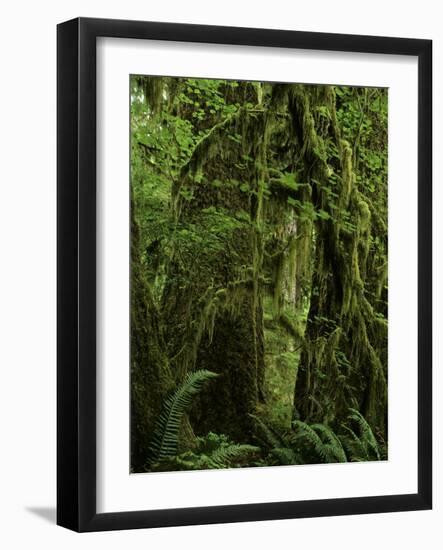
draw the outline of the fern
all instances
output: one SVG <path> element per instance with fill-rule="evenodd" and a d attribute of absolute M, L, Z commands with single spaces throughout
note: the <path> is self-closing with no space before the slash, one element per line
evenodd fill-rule
<path fill-rule="evenodd" d="M 200 470 L 209 469 L 220 469 L 245 466 L 249 464 L 252 458 L 256 458 L 260 451 L 259 447 L 246 444 L 239 444 L 232 442 L 225 434 L 217 434 L 210 432 L 206 436 L 197 438 L 197 448 L 182 453 L 173 457 L 168 457 L 152 465 L 152 471 Z"/>
<path fill-rule="evenodd" d="M 379 446 L 377 441 L 369 424 L 359 411 L 351 408 L 348 419 L 356 423 L 360 431 L 360 435 L 358 435 L 348 426 L 343 425 L 342 428 L 346 431 L 347 435 L 340 438 L 349 455 L 351 460 L 357 462 L 376 460 L 381 460 L 381 455 Z"/>
<path fill-rule="evenodd" d="M 250 457 L 250 455 L 257 453 L 260 449 L 255 446 L 244 444 L 230 444 L 230 445 L 218 448 L 208 457 L 208 462 L 212 468 L 216 469 L 227 468 L 244 461 Z"/>
<path fill-rule="evenodd" d="M 299 461 L 296 453 L 293 449 L 285 447 L 279 447 L 271 449 L 271 455 L 282 465 L 291 465 L 298 464 Z"/>
<path fill-rule="evenodd" d="M 256 428 L 258 428 L 261 433 L 256 435 L 257 439 L 266 446 L 270 446 L 272 448 L 277 448 L 284 447 L 285 443 L 283 437 L 281 436 L 270 427 L 261 420 L 258 416 L 250 414 L 249 416 L 254 420 L 256 424 Z"/>
<path fill-rule="evenodd" d="M 351 413 L 349 418 L 357 423 L 360 429 L 362 439 L 366 444 L 372 451 L 378 460 L 382 460 L 381 459 L 379 448 L 377 441 L 370 426 L 366 420 L 358 410 L 354 409 L 350 409 Z"/>
<path fill-rule="evenodd" d="M 311 426 L 319 435 L 322 439 L 322 442 L 324 446 L 324 451 L 328 459 L 327 462 L 347 462 L 346 454 L 342 444 L 339 438 L 331 428 L 323 424 L 315 424 Z"/>
<path fill-rule="evenodd" d="M 343 446 L 346 450 L 347 454 L 352 462 L 362 462 L 370 460 L 370 458 L 365 447 L 363 443 L 353 430 L 346 425 L 342 425 L 342 427 L 348 435 L 341 435 L 340 438 L 342 442 Z"/>
<path fill-rule="evenodd" d="M 162 412 L 159 417 L 156 424 L 151 444 L 148 453 L 148 465 L 169 458 L 173 457 L 177 454 L 178 434 L 182 419 L 185 413 L 192 403 L 193 397 L 200 392 L 205 382 L 218 376 L 217 374 L 206 370 L 197 370 L 187 375 L 182 384 L 165 401 Z"/>
<path fill-rule="evenodd" d="M 319 423 L 309 424 L 300 420 L 293 420 L 291 432 L 279 432 L 273 429 L 263 422 L 260 418 L 253 416 L 261 435 L 270 457 L 279 464 L 285 465 L 313 463 L 320 461 L 326 463 L 337 463 L 363 461 L 381 460 L 384 453 L 384 447 L 379 445 L 369 424 L 358 410 L 350 408 L 348 417 L 349 425 L 341 425 L 341 432 L 337 433 L 328 425 Z M 352 423 L 358 427 L 357 433 L 351 427 Z"/>
<path fill-rule="evenodd" d="M 322 461 L 327 463 L 340 462 L 346 462 L 347 458 L 341 442 L 335 433 L 327 426 L 323 424 L 315 424 L 309 425 L 301 421 L 297 420 L 293 422 L 293 426 L 298 429 L 298 433 L 292 434 L 291 439 L 294 445 L 298 443 L 300 438 L 306 439 L 314 449 L 316 453 Z"/>
<path fill-rule="evenodd" d="M 294 445 L 298 445 L 300 438 L 304 438 L 310 443 L 317 453 L 322 459 L 326 458 L 323 447 L 323 444 L 321 439 L 315 430 L 309 425 L 302 421 L 298 420 L 293 420 L 292 426 L 298 430 L 289 435 L 290 442 Z"/>

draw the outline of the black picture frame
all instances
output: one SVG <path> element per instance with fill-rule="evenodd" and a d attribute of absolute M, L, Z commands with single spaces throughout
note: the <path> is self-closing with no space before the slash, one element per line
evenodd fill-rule
<path fill-rule="evenodd" d="M 349 35 L 149 22 L 80 18 L 58 24 L 57 132 L 58 232 L 57 351 L 57 524 L 78 532 L 295 518 L 402 511 L 425 510 L 432 507 L 432 259 L 432 44 L 429 40 Z M 112 513 L 96 513 L 96 198 L 96 37 L 107 37 L 306 49 L 331 51 L 406 55 L 418 57 L 418 358 L 418 490 L 415 494 L 235 505 Z"/>

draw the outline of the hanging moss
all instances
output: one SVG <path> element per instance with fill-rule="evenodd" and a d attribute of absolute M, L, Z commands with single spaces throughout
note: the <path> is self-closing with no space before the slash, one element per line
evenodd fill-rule
<path fill-rule="evenodd" d="M 371 214 L 369 206 L 358 191 L 352 164 L 352 149 L 346 141 L 340 138 L 340 133 L 333 116 L 326 134 L 321 138 L 314 127 L 308 92 L 296 88 L 294 92 L 293 115 L 304 143 L 303 156 L 312 163 L 310 169 L 314 200 L 323 208 L 327 208 L 327 189 L 332 189 L 330 174 L 325 165 L 324 147 L 320 146 L 323 139 L 338 139 L 339 163 L 334 167 L 339 176 L 334 183 L 334 193 L 338 194 L 333 224 L 328 220 L 315 220 L 316 237 L 313 289 L 305 339 L 295 394 L 295 414 L 306 421 L 320 421 L 338 424 L 344 417 L 349 406 L 358 405 L 372 426 L 384 433 L 385 427 L 386 401 L 386 364 L 381 361 L 381 352 L 386 346 L 386 334 L 382 331 L 373 307 L 369 304 L 362 275 L 366 270 L 371 232 Z M 327 105 L 332 113 L 333 92 L 329 91 L 326 97 Z M 330 329 L 324 319 L 329 319 L 340 328 Z"/>
<path fill-rule="evenodd" d="M 131 200 L 131 463 L 134 471 L 143 471 L 149 446 L 157 418 L 160 413 L 163 400 L 173 383 L 160 326 L 159 316 L 148 284 L 141 268 L 140 255 L 140 242 L 139 229 L 134 216 L 134 207 Z"/>
<path fill-rule="evenodd" d="M 232 235 L 220 237 L 223 241 L 213 256 L 206 246 L 199 262 L 192 255 L 187 258 L 177 246 L 171 259 L 164 301 L 169 323 L 167 338 L 171 363 L 175 376 L 180 380 L 189 370 L 207 368 L 222 375 L 214 384 L 203 391 L 191 414 L 196 433 L 204 433 L 208 425 L 233 437 L 249 438 L 251 431 L 251 416 L 261 398 L 264 373 L 263 310 L 260 291 L 263 254 L 262 234 L 263 214 L 263 182 L 266 177 L 266 121 L 262 113 L 251 115 L 244 109 L 240 109 L 216 126 L 199 141 L 173 190 L 173 206 L 177 227 L 198 227 L 202 222 L 202 215 L 209 209 L 228 212 L 242 211 L 248 214 L 248 218 L 235 226 Z M 235 184 L 213 187 L 212 183 L 228 176 Z M 193 190 L 185 199 L 183 189 Z M 185 279 L 186 283 L 184 290 L 179 289 Z M 245 157 L 253 160 L 245 162 Z"/>
<path fill-rule="evenodd" d="M 135 422 L 145 430 L 140 439 L 147 438 L 150 430 L 146 418 L 151 418 L 166 387 L 158 387 L 157 377 L 164 371 L 168 386 L 180 384 L 190 371 L 201 368 L 220 375 L 197 396 L 180 430 L 180 449 L 188 448 L 197 436 L 213 432 L 225 433 L 236 442 L 253 443 L 257 414 L 275 420 L 282 429 L 289 430 L 293 395 L 293 416 L 307 422 L 322 422 L 336 428 L 348 420 L 350 406 L 362 412 L 381 441 L 386 440 L 387 380 L 387 239 L 384 165 L 378 174 L 365 164 L 367 157 L 358 153 L 371 139 L 370 153 L 383 145 L 385 125 L 369 127 L 370 92 L 364 96 L 364 111 L 343 113 L 343 103 L 351 104 L 352 92 L 329 86 L 199 81 L 195 79 L 140 79 L 137 101 L 147 98 L 148 107 L 137 104 L 134 109 L 144 137 L 137 189 L 138 201 L 163 184 L 170 209 L 164 204 L 157 231 L 166 233 L 153 255 L 151 245 L 157 238 L 148 234 L 150 221 L 142 218 L 142 207 L 135 212 L 145 233 L 132 258 L 134 265 L 133 305 L 138 311 L 132 322 L 141 350 L 134 345 L 135 369 L 133 399 L 141 404 Z M 147 370 L 139 366 L 151 360 L 154 367 Z M 358 120 L 358 135 L 348 131 Z M 153 336 L 143 333 L 144 322 Z M 374 152 L 374 168 L 381 154 Z M 144 214 L 156 216 L 155 208 Z M 150 400 L 149 410 L 142 401 Z"/>

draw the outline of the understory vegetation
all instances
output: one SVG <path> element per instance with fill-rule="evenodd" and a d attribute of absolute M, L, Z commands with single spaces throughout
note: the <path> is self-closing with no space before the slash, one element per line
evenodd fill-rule
<path fill-rule="evenodd" d="M 387 202 L 387 146 L 388 94 L 387 89 L 164 77 L 131 76 L 131 464 L 133 472 L 188 470 L 383 460 L 387 459 L 387 301 L 388 267 Z"/>

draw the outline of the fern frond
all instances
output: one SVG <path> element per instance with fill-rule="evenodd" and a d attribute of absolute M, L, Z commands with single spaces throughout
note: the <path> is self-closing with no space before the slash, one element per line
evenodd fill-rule
<path fill-rule="evenodd" d="M 333 430 L 327 426 L 323 424 L 314 424 L 310 426 L 323 438 L 323 443 L 325 448 L 324 451 L 328 458 L 328 462 L 347 462 L 347 459 L 345 451 L 340 440 Z"/>
<path fill-rule="evenodd" d="M 280 448 L 273 448 L 270 454 L 276 458 L 280 464 L 285 465 L 291 465 L 298 464 L 298 459 L 296 453 L 292 449 L 288 448 L 278 447 Z"/>
<path fill-rule="evenodd" d="M 367 445 L 373 452 L 378 460 L 382 460 L 381 459 L 379 448 L 377 441 L 369 424 L 363 416 L 358 410 L 351 408 L 349 418 L 357 423 L 360 429 L 362 443 Z"/>
<path fill-rule="evenodd" d="M 327 455 L 325 451 L 323 443 L 320 437 L 314 429 L 309 425 L 302 421 L 298 420 L 294 420 L 292 423 L 293 427 L 298 429 L 298 433 L 292 434 L 289 437 L 291 442 L 295 445 L 299 443 L 300 438 L 305 438 L 312 446 L 321 459 L 325 461 L 327 460 Z"/>
<path fill-rule="evenodd" d="M 312 446 L 315 452 L 322 461 L 326 463 L 341 462 L 347 462 L 346 453 L 340 440 L 331 428 L 323 424 L 314 424 L 310 425 L 298 420 L 294 420 L 292 425 L 299 431 L 291 436 L 291 442 L 295 445 L 303 438 Z"/>
<path fill-rule="evenodd" d="M 208 460 L 212 468 L 216 469 L 227 468 L 243 461 L 250 457 L 250 455 L 259 452 L 259 447 L 245 444 L 230 444 L 230 445 L 218 448 L 210 456 Z"/>
<path fill-rule="evenodd" d="M 148 463 L 150 464 L 175 456 L 177 452 L 178 434 L 182 419 L 185 413 L 191 404 L 194 396 L 200 392 L 205 382 L 218 376 L 218 374 L 205 370 L 197 370 L 187 375 L 182 384 L 165 401 L 162 412 L 157 421 L 152 440 L 148 453 Z"/>
<path fill-rule="evenodd" d="M 363 445 L 359 438 L 352 429 L 342 423 L 341 428 L 349 435 L 340 435 L 340 439 L 344 448 L 347 453 L 348 459 L 353 462 L 362 462 L 368 460 L 367 451 Z"/>
<path fill-rule="evenodd" d="M 271 448 L 278 448 L 283 446 L 283 441 L 281 437 L 270 427 L 266 424 L 256 415 L 250 414 L 249 416 L 254 419 L 258 428 L 260 429 L 262 437 L 259 438 L 263 443 Z"/>

